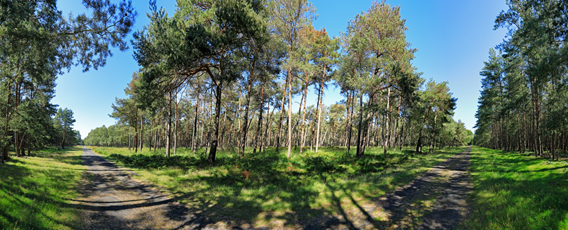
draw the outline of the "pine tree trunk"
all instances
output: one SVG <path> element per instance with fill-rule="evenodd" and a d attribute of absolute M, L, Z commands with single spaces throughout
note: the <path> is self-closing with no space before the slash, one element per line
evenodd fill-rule
<path fill-rule="evenodd" d="M 305 145 L 306 132 L 305 127 L 306 126 L 305 123 L 306 123 L 305 118 L 306 112 L 307 96 L 308 80 L 308 76 L 306 75 L 305 81 L 304 94 L 303 92 L 304 105 L 302 117 L 301 123 L 302 121 L 302 127 L 301 138 L 300 143 L 301 141 L 300 148 L 300 154 L 304 153 L 303 152 L 303 149 Z"/>
<path fill-rule="evenodd" d="M 350 151 L 352 135 L 352 123 L 353 125 L 352 119 L 354 112 L 355 91 L 356 90 L 352 90 L 351 95 L 351 111 L 349 115 L 348 121 L 348 125 L 347 148 L 347 152 L 349 155 Z"/>
<path fill-rule="evenodd" d="M 136 106 L 135 110 L 135 114 L 134 118 L 135 116 L 134 122 L 135 134 L 134 143 L 135 149 L 135 153 L 137 153 L 138 149 L 138 120 L 137 122 L 138 116 L 138 109 Z"/>
<path fill-rule="evenodd" d="M 215 109 L 216 111 L 214 121 L 215 125 L 214 134 L 212 138 L 210 151 L 209 153 L 208 162 L 212 163 L 215 162 L 215 159 L 218 142 L 219 133 L 220 117 L 221 109 L 222 87 L 222 82 L 219 82 L 216 87 L 216 94 L 215 92 L 216 102 Z"/>
<path fill-rule="evenodd" d="M 262 124 L 264 108 L 264 96 L 265 82 L 263 81 L 261 88 L 260 102 L 259 115 L 258 123 L 255 137 L 254 142 L 253 154 L 255 154 L 256 153 L 259 140 L 259 137 L 262 131 Z"/>
<path fill-rule="evenodd" d="M 144 150 L 143 149 L 144 135 L 144 122 L 143 113 L 141 113 L 140 120 L 141 118 L 140 123 L 141 130 L 140 147 L 140 151 Z"/>
<path fill-rule="evenodd" d="M 316 148 L 315 152 L 317 153 L 318 152 L 319 144 L 320 125 L 321 121 L 320 122 L 321 118 L 322 102 L 323 91 L 324 77 L 326 76 L 322 76 L 322 79 L 320 83 L 320 90 L 318 96 L 318 118 L 316 136 Z M 325 66 L 324 68 L 324 74 L 325 72 Z"/>
<path fill-rule="evenodd" d="M 363 119 L 363 94 L 361 91 L 360 99 L 360 103 L 359 122 L 358 127 L 357 146 L 356 157 L 358 158 L 362 157 L 362 137 Z"/>
<path fill-rule="evenodd" d="M 283 91 L 283 96 L 281 102 L 282 102 L 281 105 L 280 116 L 278 125 L 276 133 L 276 141 L 275 145 L 276 149 L 276 153 L 280 152 L 279 151 L 281 134 L 282 123 L 284 111 L 285 99 L 288 84 L 285 84 L 285 87 Z"/>
<path fill-rule="evenodd" d="M 387 114 L 386 113 L 385 118 L 386 136 L 384 142 L 384 149 L 383 153 L 386 157 L 387 155 L 387 149 L 389 145 L 390 137 L 389 127 L 390 123 L 390 114 Z M 387 92 L 387 110 L 390 113 L 390 87 L 388 87 Z"/>
<path fill-rule="evenodd" d="M 169 91 L 167 95 L 168 99 L 167 110 L 166 131 L 166 153 L 166 157 L 169 158 L 170 156 L 171 138 L 170 140 L 171 130 L 171 124 L 172 110 L 171 106 L 172 100 L 172 93 L 170 92 Z"/>
<path fill-rule="evenodd" d="M 174 106 L 175 104 L 174 111 L 174 125 L 173 140 L 173 144 L 174 156 L 177 155 L 177 149 L 178 131 L 178 120 L 179 116 L 178 112 L 178 97 L 177 99 L 178 93 L 176 89 L 174 100 Z"/>
<path fill-rule="evenodd" d="M 200 90 L 199 79 L 197 80 L 196 93 L 196 97 L 195 112 L 194 123 L 192 139 L 192 151 L 194 155 L 195 156 L 196 156 L 197 148 L 197 137 L 198 127 L 199 107 L 199 100 Z"/>
<path fill-rule="evenodd" d="M 246 145 L 248 131 L 249 113 L 248 115 L 249 110 L 250 102 L 251 89 L 253 78 L 252 74 L 249 78 L 249 80 L 247 88 L 247 93 L 245 106 L 244 117 L 244 125 L 242 129 L 241 138 L 241 142 L 239 148 L 239 157 L 243 159 Z"/>

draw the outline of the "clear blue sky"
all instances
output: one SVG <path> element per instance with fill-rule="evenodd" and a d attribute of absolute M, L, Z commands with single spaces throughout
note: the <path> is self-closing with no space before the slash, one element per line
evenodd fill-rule
<path fill-rule="evenodd" d="M 432 79 L 437 82 L 448 81 L 453 96 L 458 98 L 457 107 L 454 118 L 464 121 L 467 128 L 471 130 L 475 123 L 475 115 L 481 84 L 480 71 L 488 56 L 489 49 L 501 43 L 506 33 L 505 29 L 493 30 L 494 21 L 499 12 L 507 8 L 504 0 L 478 0 L 474 1 L 436 0 L 431 1 L 417 0 L 390 0 L 386 3 L 393 5 L 400 5 L 402 18 L 406 19 L 407 39 L 418 51 L 413 62 L 418 71 L 425 73 L 421 76 L 427 80 Z M 125 98 L 124 89 L 131 78 L 132 73 L 139 68 L 132 57 L 132 48 L 125 52 L 114 50 L 114 56 L 108 59 L 105 67 L 83 73 L 80 67 L 75 67 L 72 71 L 61 76 L 57 79 L 56 96 L 51 103 L 72 109 L 76 118 L 75 129 L 80 131 L 83 138 L 93 129 L 103 125 L 110 126 L 116 121 L 108 116 L 112 111 L 111 106 L 116 97 Z M 316 30 L 325 27 L 331 36 L 339 36 L 340 31 L 344 32 L 348 21 L 369 8 L 373 1 L 365 0 L 313 0 L 318 16 L 314 23 Z M 133 3 L 138 13 L 134 30 L 139 30 L 149 21 L 146 16 L 148 9 L 148 0 L 135 0 Z M 59 0 L 57 3 L 60 10 L 66 15 L 72 12 L 76 14 L 84 11 L 80 0 Z M 338 90 L 332 86 L 325 92 L 324 104 L 330 105 L 343 99 Z M 175 0 L 160 0 L 157 4 L 164 7 L 171 15 L 175 10 Z M 313 104 L 317 99 L 313 92 L 307 102 Z M 300 101 L 299 96 L 293 101 Z"/>

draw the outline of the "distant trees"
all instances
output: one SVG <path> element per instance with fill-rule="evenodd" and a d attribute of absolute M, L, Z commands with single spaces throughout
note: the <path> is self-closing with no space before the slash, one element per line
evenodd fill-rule
<path fill-rule="evenodd" d="M 118 118 L 118 124 L 93 130 L 85 140 L 85 144 L 126 146 L 132 138 L 141 137 L 137 142 L 165 148 L 167 157 L 171 146 L 175 151 L 179 145 L 196 150 L 204 147 L 210 162 L 214 162 L 217 148 L 234 150 L 241 157 L 245 157 L 246 147 L 251 147 L 253 154 L 263 153 L 268 145 L 279 151 L 281 146 L 288 146 L 287 156 L 299 146 L 301 154 L 307 146 L 318 151 L 320 146 L 347 146 L 348 152 L 353 144 L 352 133 L 357 132 L 357 157 L 363 157 L 367 146 L 382 146 L 385 152 L 396 147 L 415 145 L 420 153 L 422 146 L 429 145 L 431 150 L 449 145 L 469 144 L 467 131 L 463 123 L 454 121 L 452 117 L 456 102 L 446 83 L 425 82 L 411 62 L 417 49 L 411 48 L 405 37 L 405 22 L 400 16 L 400 6 L 392 7 L 383 1 L 373 4 L 369 10 L 350 21 L 347 32 L 339 38 L 330 38 L 325 29 L 315 30 L 311 22 L 315 19 L 315 9 L 309 1 L 301 0 L 254 1 L 245 0 L 215 1 L 178 1 L 178 9 L 172 17 L 152 3 L 149 25 L 134 34 L 135 58 L 141 66 L 137 80 L 130 83 L 127 89 L 129 98 L 116 100 L 112 117 Z M 334 105 L 323 105 L 324 89 L 331 84 L 338 85 L 346 99 Z M 312 86 L 317 96 L 314 105 L 308 105 L 308 90 Z M 298 111 L 292 111 L 293 96 L 300 96 Z M 145 115 L 133 115 L 137 109 Z"/>
<path fill-rule="evenodd" d="M 61 148 L 64 149 L 66 144 L 69 145 L 74 145 L 78 142 L 76 138 L 79 137 L 78 132 L 72 129 L 73 125 L 76 121 L 73 116 L 73 111 L 67 108 L 63 109 L 59 109 L 56 114 L 54 118 L 54 123 L 55 129 L 58 134 L 57 138 L 59 141 Z"/>
<path fill-rule="evenodd" d="M 489 58 L 481 72 L 483 77 L 481 97 L 479 99 L 479 108 L 476 114 L 477 119 L 475 141 L 478 145 L 509 151 L 516 150 L 522 152 L 529 150 L 533 151 L 536 156 L 546 156 L 554 159 L 559 157 L 558 149 L 567 151 L 568 117 L 566 100 L 567 96 L 567 76 L 568 52 L 566 36 L 568 20 L 565 16 L 568 12 L 563 1 L 550 0 L 537 2 L 533 1 L 514 1 L 508 2 L 509 10 L 498 15 L 495 24 L 495 28 L 504 27 L 508 28 L 510 36 L 499 46 L 499 50 L 490 49 Z"/>
<path fill-rule="evenodd" d="M 82 65 L 84 71 L 104 66 L 107 57 L 112 54 L 109 48 L 116 47 L 122 51 L 128 48 L 125 38 L 133 24 L 136 14 L 130 1 L 122 1 L 117 5 L 104 0 L 83 1 L 87 9 L 91 10 L 92 15 L 81 14 L 67 18 L 57 8 L 56 1 L 36 0 L 38 1 L 16 0 L 14 1 L 3 1 L 0 10 L 0 100 L 0 137 L 1 161 L 8 160 L 8 148 L 12 145 L 18 157 L 25 143 L 29 146 L 40 147 L 53 141 L 54 132 L 50 117 L 56 115 L 56 107 L 49 102 L 53 98 L 56 76 L 65 69 L 69 70 L 74 65 Z M 67 144 L 67 135 L 62 135 L 61 146 Z"/>

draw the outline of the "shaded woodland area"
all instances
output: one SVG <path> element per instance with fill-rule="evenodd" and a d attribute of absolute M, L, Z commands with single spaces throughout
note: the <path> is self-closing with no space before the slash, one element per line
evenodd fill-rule
<path fill-rule="evenodd" d="M 117 119 L 117 125 L 100 127 L 90 132 L 84 144 L 98 146 L 127 146 L 135 151 L 144 148 L 165 148 L 168 157 L 180 147 L 191 148 L 195 154 L 202 147 L 209 153 L 208 162 L 214 162 L 218 148 L 237 152 L 244 158 L 246 148 L 252 148 L 252 154 L 264 151 L 266 147 L 274 147 L 278 153 L 282 147 L 289 158 L 293 148 L 301 152 L 307 147 L 316 152 L 320 146 L 347 146 L 347 152 L 362 157 L 369 146 L 383 146 L 385 155 L 388 149 L 414 146 L 417 152 L 429 152 L 442 147 L 468 144 L 473 136 L 461 121 L 454 121 L 452 116 L 458 99 L 453 98 L 447 82 L 426 81 L 412 64 L 415 51 L 406 40 L 405 20 L 400 17 L 400 7 L 388 5 L 385 1 L 377 2 L 349 22 L 345 32 L 339 37 L 330 37 L 325 29 L 316 30 L 312 25 L 316 12 L 315 7 L 307 0 L 251 1 L 178 1 L 175 15 L 169 15 L 155 3 L 151 4 L 150 24 L 133 34 L 134 57 L 142 67 L 132 75 L 132 80 L 125 89 L 128 98 L 117 99 L 112 106 L 114 111 L 110 116 Z M 327 87 L 339 87 L 345 100 L 331 105 L 323 105 L 322 100 Z M 312 88 L 317 97 L 317 102 L 307 102 L 308 93 Z M 293 97 L 300 98 L 297 111 L 292 111 Z"/>
<path fill-rule="evenodd" d="M 477 119 L 475 138 L 475 144 L 505 151 L 534 152 L 535 156 L 541 156 L 559 160 L 560 151 L 567 152 L 568 148 L 568 106 L 567 102 L 568 94 L 568 49 L 566 45 L 568 28 L 568 21 L 566 17 L 568 9 L 564 1 L 515 1 L 509 3 L 509 10 L 501 12 L 495 21 L 495 28 L 504 27 L 509 30 L 509 34 L 499 46 L 497 50 L 491 48 L 489 58 L 480 74 L 483 76 L 481 96 L 479 100 L 479 107 L 476 115 Z"/>

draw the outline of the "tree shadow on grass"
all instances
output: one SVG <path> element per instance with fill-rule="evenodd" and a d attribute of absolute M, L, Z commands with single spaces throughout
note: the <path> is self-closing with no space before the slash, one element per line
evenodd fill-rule
<path fill-rule="evenodd" d="M 568 201 L 565 196 L 568 192 L 568 181 L 567 166 L 548 168 L 538 168 L 547 159 L 531 157 L 521 154 L 511 159 L 509 155 L 498 152 L 491 152 L 486 155 L 481 153 L 475 158 L 473 172 L 479 175 L 476 180 L 476 189 L 471 197 L 472 209 L 472 214 L 464 224 L 464 228 L 483 228 L 534 229 L 561 229 L 568 228 Z M 515 168 L 536 168 L 533 170 L 515 170 Z M 499 166 L 497 170 L 493 170 L 495 163 Z"/>
<path fill-rule="evenodd" d="M 473 213 L 470 222 L 486 223 L 481 225 L 475 225 L 476 227 L 485 226 L 491 226 L 495 228 L 530 229 L 560 229 L 568 227 L 568 201 L 565 196 L 568 192 L 568 176 L 564 175 L 554 174 L 550 174 L 545 177 L 521 181 L 505 177 L 501 177 L 485 178 L 479 181 L 478 189 L 474 193 L 472 201 L 473 205 L 472 211 Z M 491 198 L 480 199 L 481 196 L 487 196 L 487 194 L 493 194 Z M 535 221 L 535 216 L 538 216 L 538 221 Z M 505 198 L 502 194 L 507 194 Z"/>
<path fill-rule="evenodd" d="M 71 228 L 76 228 L 78 223 L 74 220 L 65 218 L 57 219 L 53 216 L 53 210 L 57 213 L 73 216 L 73 211 L 66 209 L 65 204 L 61 202 L 60 194 L 54 194 L 54 189 L 46 189 L 49 187 L 57 187 L 61 188 L 73 190 L 74 183 L 72 183 L 74 179 L 74 175 L 59 175 L 59 170 L 50 170 L 32 171 L 25 167 L 11 164 L 7 164 L 0 168 L 0 173 L 3 177 L 0 183 L 0 198 L 2 205 L 0 207 L 0 225 L 9 228 L 36 229 L 52 229 L 64 227 Z M 43 181 L 36 181 L 38 177 L 43 178 Z"/>

